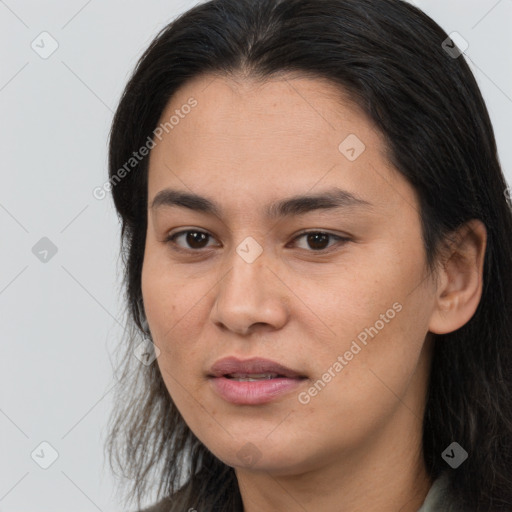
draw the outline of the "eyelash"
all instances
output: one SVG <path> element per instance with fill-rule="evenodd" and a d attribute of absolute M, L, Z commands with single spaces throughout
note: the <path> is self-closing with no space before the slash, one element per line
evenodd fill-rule
<path fill-rule="evenodd" d="M 209 233 L 200 230 L 192 229 L 177 232 L 169 236 L 163 241 L 173 246 L 173 250 L 190 253 L 201 253 L 209 247 L 198 249 L 189 249 L 181 247 L 174 241 L 180 236 L 192 233 L 204 234 L 208 237 L 213 238 Z M 332 233 L 321 231 L 310 230 L 302 232 L 293 238 L 292 243 L 299 239 L 308 235 L 313 234 L 327 235 L 331 238 L 336 239 L 338 243 L 342 245 L 351 240 L 349 238 L 336 235 Z M 332 244 L 329 248 L 314 250 L 303 249 L 308 252 L 320 254 L 325 254 L 332 251 Z"/>

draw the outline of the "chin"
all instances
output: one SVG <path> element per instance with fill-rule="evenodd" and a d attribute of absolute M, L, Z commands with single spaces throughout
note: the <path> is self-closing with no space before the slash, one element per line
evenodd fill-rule
<path fill-rule="evenodd" d="M 277 445 L 267 440 L 256 439 L 252 440 L 249 439 L 244 442 L 231 442 L 229 447 L 214 449 L 208 447 L 214 455 L 227 465 L 238 470 L 260 472 L 264 472 L 275 475 L 284 475 L 298 473 L 305 468 L 304 452 L 296 450 L 296 445 L 285 446 L 284 441 Z"/>

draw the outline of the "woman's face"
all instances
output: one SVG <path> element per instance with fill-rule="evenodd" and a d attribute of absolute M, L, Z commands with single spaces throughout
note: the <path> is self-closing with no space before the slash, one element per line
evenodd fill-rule
<path fill-rule="evenodd" d="M 425 341 L 435 301 L 435 286 L 426 268 L 417 196 L 412 188 L 386 160 L 383 138 L 361 111 L 347 101 L 335 86 L 321 80 L 301 78 L 276 79 L 262 85 L 249 81 L 207 76 L 191 81 L 176 93 L 160 118 L 167 126 L 160 131 L 150 155 L 148 194 L 148 224 L 142 276 L 143 301 L 153 341 L 161 352 L 157 361 L 169 393 L 190 429 L 219 459 L 241 471 L 265 471 L 280 475 L 303 472 L 342 460 L 362 461 L 361 455 L 392 449 L 399 455 L 408 441 L 419 444 L 431 349 Z M 294 373 L 265 364 L 242 367 L 226 365 L 215 372 L 212 368 L 219 360 L 231 357 L 241 362 L 260 357 L 282 365 Z M 272 378 L 247 380 L 249 373 Z M 178 194 L 197 195 L 204 199 L 179 198 Z"/>

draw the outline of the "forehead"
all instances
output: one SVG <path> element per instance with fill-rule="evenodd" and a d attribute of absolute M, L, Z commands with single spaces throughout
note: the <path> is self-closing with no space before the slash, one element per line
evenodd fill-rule
<path fill-rule="evenodd" d="M 148 196 L 152 197 L 163 187 L 175 185 L 197 192 L 223 193 L 232 195 L 259 196 L 301 194 L 317 186 L 335 185 L 352 192 L 362 191 L 370 195 L 383 195 L 383 180 L 396 186 L 404 179 L 390 166 L 385 155 L 386 148 L 383 137 L 366 116 L 338 86 L 325 80 L 308 77 L 282 76 L 263 82 L 248 79 L 203 75 L 188 82 L 175 93 L 164 110 L 160 119 L 160 126 L 168 125 L 150 155 Z"/>
<path fill-rule="evenodd" d="M 339 137 L 357 129 L 357 135 L 377 149 L 383 145 L 380 135 L 363 112 L 340 87 L 324 79 L 298 76 L 277 76 L 264 81 L 222 76 L 203 75 L 185 83 L 171 98 L 161 116 L 160 123 L 164 123 L 184 109 L 188 111 L 187 104 L 192 98 L 198 103 L 189 114 L 180 116 L 179 125 L 174 126 L 169 140 L 181 136 L 190 136 L 192 131 L 195 137 L 215 139 L 219 143 L 250 138 L 267 142 L 276 141 L 285 149 L 285 144 L 290 143 L 296 150 L 301 141 L 308 141 L 307 145 L 301 145 L 301 149 L 306 150 L 319 142 L 318 137 L 325 139 L 337 150 Z"/>

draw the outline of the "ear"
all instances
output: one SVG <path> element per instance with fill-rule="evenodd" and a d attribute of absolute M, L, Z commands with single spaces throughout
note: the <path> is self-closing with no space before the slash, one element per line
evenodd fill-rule
<path fill-rule="evenodd" d="M 464 325 L 472 318 L 479 304 L 482 292 L 484 260 L 487 240 L 487 231 L 484 224 L 480 220 L 472 219 L 459 228 L 450 239 L 446 250 L 441 258 L 437 278 L 436 298 L 428 330 L 436 334 L 444 334 L 455 331 Z"/>

